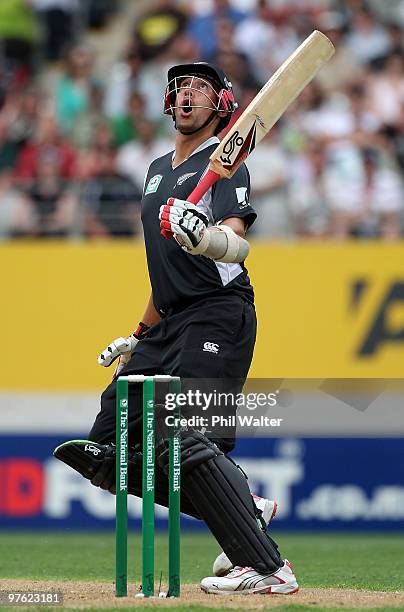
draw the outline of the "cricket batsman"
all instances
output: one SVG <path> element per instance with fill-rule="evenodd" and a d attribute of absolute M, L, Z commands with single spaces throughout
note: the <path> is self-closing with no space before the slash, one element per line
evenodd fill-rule
<path fill-rule="evenodd" d="M 196 206 L 186 200 L 208 167 L 209 157 L 219 142 L 217 135 L 227 126 L 236 107 L 231 83 L 222 70 L 206 62 L 173 66 L 169 71 L 163 111 L 172 117 L 176 131 L 175 150 L 151 163 L 145 180 L 141 211 L 151 290 L 150 298 L 136 331 L 129 338 L 117 338 L 99 356 L 99 364 L 108 368 L 115 360 L 117 364 L 113 380 L 101 395 L 101 408 L 86 441 L 68 441 L 55 449 L 55 456 L 75 469 L 97 486 L 115 493 L 115 429 L 116 379 L 118 375 L 140 374 L 149 375 L 167 374 L 185 379 L 220 379 L 236 392 L 241 390 L 248 373 L 253 354 L 256 334 L 256 319 L 253 289 L 244 264 L 250 248 L 245 236 L 248 229 L 256 219 L 256 214 L 249 202 L 250 184 L 247 167 L 242 163 L 230 179 L 217 181 Z M 202 579 L 201 588 L 208 593 L 235 594 L 264 593 L 289 594 L 298 591 L 298 585 L 290 563 L 282 558 L 276 544 L 267 531 L 267 525 L 276 510 L 275 502 L 252 496 L 244 473 L 227 454 L 234 446 L 235 437 L 223 437 L 188 428 L 181 432 L 181 511 L 204 521 L 223 550 L 214 563 L 215 576 Z M 129 492 L 141 497 L 142 451 L 142 404 L 139 385 L 129 385 Z M 156 440 L 156 502 L 168 507 L 168 461 L 167 442 Z"/>

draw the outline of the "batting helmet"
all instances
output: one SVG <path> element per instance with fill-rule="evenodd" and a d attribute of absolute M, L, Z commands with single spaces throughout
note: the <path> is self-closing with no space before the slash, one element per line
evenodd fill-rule
<path fill-rule="evenodd" d="M 211 106 L 212 112 L 204 124 L 192 133 L 200 130 L 210 123 L 219 111 L 226 112 L 226 116 L 221 117 L 214 133 L 219 133 L 228 125 L 232 114 L 238 106 L 234 99 L 232 84 L 225 73 L 222 69 L 206 62 L 195 62 L 197 63 L 176 65 L 169 69 L 168 74 L 168 82 L 165 93 L 164 104 L 164 113 L 170 114 L 175 122 L 176 97 L 182 80 L 187 77 L 196 77 L 207 80 L 215 89 L 217 96 L 217 103 Z"/>

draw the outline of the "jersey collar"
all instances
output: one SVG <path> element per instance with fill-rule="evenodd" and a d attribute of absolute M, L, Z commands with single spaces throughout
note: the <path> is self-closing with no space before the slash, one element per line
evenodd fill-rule
<path fill-rule="evenodd" d="M 188 158 L 176 166 L 175 165 L 175 169 L 177 168 L 188 159 L 195 154 L 212 145 L 213 144 L 219 144 L 220 142 L 219 138 L 216 136 L 212 136 L 198 146 L 191 154 Z M 174 161 L 175 155 L 175 149 L 172 154 L 172 162 Z"/>

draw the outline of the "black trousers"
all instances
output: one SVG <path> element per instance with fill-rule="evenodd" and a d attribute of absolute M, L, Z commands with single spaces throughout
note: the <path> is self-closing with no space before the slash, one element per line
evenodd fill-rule
<path fill-rule="evenodd" d="M 170 313 L 157 324 L 150 329 L 146 338 L 138 343 L 129 362 L 122 371 L 121 375 L 136 374 L 152 375 L 167 374 L 181 377 L 183 392 L 191 387 L 209 391 L 215 390 L 236 393 L 240 392 L 246 379 L 252 358 L 256 335 L 256 319 L 254 306 L 236 294 L 212 297 L 198 301 L 180 311 Z M 101 398 L 101 409 L 89 434 L 89 439 L 95 442 L 106 443 L 115 441 L 116 384 L 114 380 L 103 392 Z M 129 445 L 133 447 L 142 440 L 142 392 L 141 385 L 129 385 Z M 223 435 L 216 431 L 210 434 L 207 430 L 205 435 L 215 442 L 226 453 L 235 447 L 235 429 L 227 428 Z M 195 414 L 195 407 L 185 408 L 181 409 L 183 415 Z M 229 414 L 235 411 L 235 406 L 227 406 L 223 408 Z"/>

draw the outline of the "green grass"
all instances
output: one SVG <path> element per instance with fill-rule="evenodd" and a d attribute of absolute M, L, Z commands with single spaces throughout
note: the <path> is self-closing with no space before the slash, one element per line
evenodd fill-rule
<path fill-rule="evenodd" d="M 300 583 L 306 587 L 339 587 L 391 591 L 403 589 L 403 563 L 404 535 L 400 534 L 391 535 L 345 534 L 318 534 L 312 534 L 279 536 L 277 540 L 284 556 L 288 557 L 293 564 Z"/>
<path fill-rule="evenodd" d="M 292 562 L 300 584 L 304 587 L 334 587 L 390 591 L 403 590 L 403 565 L 404 535 L 314 534 L 294 534 L 289 533 L 277 536 L 282 554 Z M 0 533 L 0 575 L 1 579 L 70 580 L 112 582 L 114 578 L 114 533 L 98 532 L 94 533 L 65 531 L 56 533 L 40 532 Z M 182 583 L 198 583 L 203 576 L 211 575 L 212 562 L 220 550 L 212 537 L 205 534 L 184 534 L 181 541 L 182 555 Z M 132 533 L 129 540 L 129 569 L 131 580 L 135 577 L 138 584 L 140 575 L 140 536 Z M 167 577 L 167 543 L 165 534 L 158 534 L 156 545 L 156 580 L 158 584 L 160 569 Z M 310 606 L 286 602 L 274 610 L 282 612 L 314 609 Z M 189 612 L 207 612 L 213 608 L 197 605 L 187 605 Z M 180 606 L 173 606 L 170 611 L 185 610 Z M 326 608 L 330 612 L 338 608 Z M 379 611 L 393 608 L 378 608 Z M 120 608 L 121 612 L 131 608 Z M 317 610 L 323 609 L 316 605 Z"/>
<path fill-rule="evenodd" d="M 283 555 L 291 561 L 301 584 L 307 587 L 344 587 L 377 590 L 401 590 L 403 583 L 403 565 L 404 535 L 289 534 L 276 537 Z M 87 533 L 65 531 L 60 533 L 35 533 L 27 532 L 0 534 L 0 577 L 5 578 L 64 580 L 83 580 L 110 581 L 114 574 L 114 534 L 105 532 Z M 213 538 L 205 534 L 192 535 L 184 534 L 181 541 L 182 555 L 182 581 L 186 583 L 198 583 L 203 576 L 210 575 L 212 562 L 219 549 Z M 130 572 L 139 576 L 140 538 L 138 534 L 131 534 L 128 545 Z M 167 572 L 167 544 L 165 535 L 158 534 L 156 549 L 156 573 L 162 569 L 165 576 Z"/>

